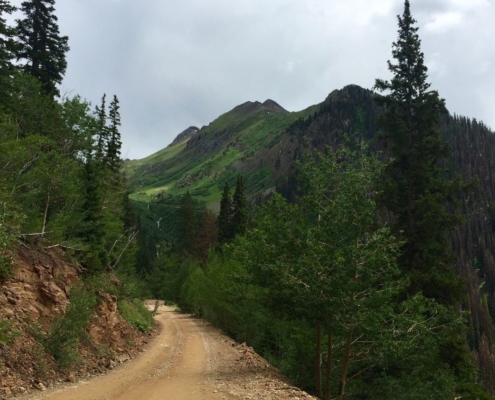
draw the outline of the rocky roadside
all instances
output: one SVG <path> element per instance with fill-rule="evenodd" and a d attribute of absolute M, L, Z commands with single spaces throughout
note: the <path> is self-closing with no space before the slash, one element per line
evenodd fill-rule
<path fill-rule="evenodd" d="M 207 366 L 207 379 L 209 383 L 216 387 L 219 393 L 225 394 L 225 399 L 261 400 L 275 400 L 298 399 L 304 400 L 317 399 L 296 387 L 274 367 L 245 343 L 239 344 L 215 328 L 203 321 L 197 320 L 197 325 L 203 333 L 204 340 L 208 355 Z"/>
<path fill-rule="evenodd" d="M 63 313 L 68 302 L 69 286 L 78 281 L 78 270 L 66 261 L 64 252 L 58 248 L 47 248 L 39 246 L 20 246 L 15 257 L 15 265 L 14 276 L 3 282 L 0 288 L 0 326 L 9 339 L 7 344 L 0 342 L 0 399 L 4 400 L 37 391 L 43 391 L 64 382 L 72 382 L 108 371 L 133 358 L 148 341 L 151 334 L 144 335 L 121 318 L 117 311 L 117 297 L 99 291 L 98 307 L 90 328 L 88 340 L 79 349 L 79 356 L 82 361 L 74 368 L 61 371 L 56 368 L 55 360 L 47 354 L 31 333 L 33 329 L 46 329 L 57 315 Z"/>

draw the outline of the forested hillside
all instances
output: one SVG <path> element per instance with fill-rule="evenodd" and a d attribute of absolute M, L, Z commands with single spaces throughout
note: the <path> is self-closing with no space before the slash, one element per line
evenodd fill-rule
<path fill-rule="evenodd" d="M 111 308 L 117 305 L 117 294 L 120 311 L 128 321 L 146 331 L 152 322 L 149 314 L 140 303 L 131 303 L 142 288 L 134 272 L 136 223 L 129 207 L 127 185 L 122 171 L 120 127 L 121 123 L 119 99 L 115 95 L 108 103 L 104 94 L 101 104 L 94 108 L 78 96 L 62 96 L 59 87 L 67 68 L 68 37 L 60 35 L 53 0 L 24 1 L 18 11 L 20 17 L 12 27 L 6 23 L 6 16 L 17 10 L 8 1 L 0 0 L 0 279 L 2 307 L 0 311 L 0 373 L 6 385 L 45 377 L 52 374 L 51 367 L 65 372 L 82 364 L 78 353 L 84 348 L 97 358 L 102 358 L 103 341 L 89 335 L 90 326 L 95 332 L 99 329 L 96 314 L 101 317 L 102 303 Z M 122 321 L 114 309 L 114 327 Z M 121 328 L 133 337 L 132 329 Z M 1 390 L 12 391 L 8 386 Z"/>
<path fill-rule="evenodd" d="M 183 140 L 144 160 L 128 162 L 127 166 L 135 203 L 149 250 L 141 249 L 139 265 L 148 270 L 151 288 L 160 296 L 180 302 L 181 306 L 210 320 L 241 340 L 250 342 L 298 383 L 328 398 L 345 398 L 447 398 L 462 394 L 463 398 L 483 398 L 468 382 L 476 381 L 470 362 L 479 368 L 479 378 L 489 392 L 495 392 L 493 333 L 495 281 L 493 274 L 494 199 L 492 165 L 495 135 L 486 125 L 473 119 L 448 114 L 440 97 L 429 86 L 417 35 L 407 0 L 404 14 L 399 20 L 399 39 L 394 45 L 396 63 L 389 66 L 398 79 L 389 83 L 378 80 L 376 88 L 394 93 L 386 96 L 352 85 L 332 92 L 325 101 L 299 113 L 287 113 L 279 106 L 271 112 L 262 108 L 268 103 L 244 103 Z M 193 207 L 196 211 L 196 230 L 204 232 L 205 206 L 218 212 L 217 231 L 210 230 L 210 255 L 206 263 L 202 252 L 184 244 L 184 216 Z M 359 243 L 383 243 L 381 257 L 363 264 L 369 269 L 360 289 L 348 276 L 345 265 L 370 257 L 356 248 L 334 250 L 337 238 L 351 235 Z M 395 329 L 411 329 L 413 348 L 395 348 L 394 339 L 372 329 L 407 316 L 406 310 L 418 312 L 405 318 L 413 325 Z M 242 176 L 249 223 L 247 232 L 236 235 L 233 215 L 241 209 L 228 194 Z M 417 64 L 411 97 L 415 102 L 409 112 L 401 101 L 403 80 L 401 56 Z M 371 310 L 397 300 L 406 309 L 391 309 L 388 318 Z M 389 300 L 367 291 L 392 282 Z M 340 217 L 350 212 L 362 231 L 351 231 L 347 220 Z M 368 293 L 360 311 L 352 307 L 357 293 Z M 372 214 L 385 231 L 366 223 Z M 375 345 L 352 347 L 366 337 Z M 278 192 L 294 206 L 288 205 L 272 193 Z M 187 208 L 180 201 L 181 196 L 190 197 Z M 363 203 L 353 204 L 349 196 L 362 199 Z M 385 355 L 384 350 L 393 348 L 396 355 Z M 217 242 L 228 242 L 227 247 L 216 247 Z M 333 226 L 322 226 L 327 217 Z M 321 164 L 311 164 L 315 156 Z M 450 365 L 450 373 L 441 366 Z"/>

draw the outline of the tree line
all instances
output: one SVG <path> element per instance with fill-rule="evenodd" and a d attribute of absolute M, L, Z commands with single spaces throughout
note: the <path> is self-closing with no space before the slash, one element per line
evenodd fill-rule
<path fill-rule="evenodd" d="M 130 271 L 134 268 L 134 259 L 136 228 L 128 202 L 125 177 L 121 171 L 121 121 L 119 100 L 115 95 L 107 107 L 105 94 L 100 104 L 93 108 L 78 96 L 72 97 L 61 96 L 58 87 L 67 69 L 68 37 L 60 35 L 53 0 L 34 0 L 22 2 L 19 10 L 22 14 L 13 27 L 7 24 L 5 17 L 18 9 L 5 0 L 0 0 L 0 199 L 2 206 L 0 230 L 2 254 L 8 254 L 18 240 L 42 241 L 64 248 L 75 255 L 88 273 L 124 268 Z M 11 270 L 11 257 L 7 255 L 3 259 L 0 276 L 7 277 Z"/>

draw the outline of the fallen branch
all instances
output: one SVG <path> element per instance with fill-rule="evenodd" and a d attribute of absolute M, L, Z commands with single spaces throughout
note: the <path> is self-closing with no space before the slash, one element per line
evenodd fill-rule
<path fill-rule="evenodd" d="M 120 260 L 122 256 L 130 244 L 132 242 L 139 232 L 140 231 L 135 231 L 134 233 L 130 235 L 128 241 L 126 245 L 119 255 L 113 266 L 110 267 L 110 271 L 113 271 L 116 266 Z"/>
<path fill-rule="evenodd" d="M 45 234 L 52 233 L 52 231 L 44 231 L 46 232 L 35 233 L 21 234 L 18 236 L 19 238 L 31 236 L 44 236 Z"/>

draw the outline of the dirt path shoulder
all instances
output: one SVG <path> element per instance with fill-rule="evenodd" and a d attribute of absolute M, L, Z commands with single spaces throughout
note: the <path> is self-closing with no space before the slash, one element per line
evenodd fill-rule
<path fill-rule="evenodd" d="M 156 400 L 160 399 L 181 400 L 206 400 L 239 399 L 265 400 L 278 399 L 312 399 L 312 397 L 294 387 L 262 358 L 245 345 L 239 345 L 206 323 L 186 315 L 175 312 L 172 307 L 160 306 L 156 319 L 161 327 L 160 333 L 150 342 L 141 355 L 105 375 L 22 398 L 32 400 Z"/>

